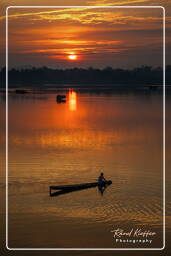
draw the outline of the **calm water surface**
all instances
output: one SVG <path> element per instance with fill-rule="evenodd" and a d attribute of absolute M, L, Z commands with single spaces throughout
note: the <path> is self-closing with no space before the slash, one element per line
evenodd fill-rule
<path fill-rule="evenodd" d="M 158 94 L 109 94 L 67 93 L 66 103 L 56 104 L 56 94 L 51 93 L 45 94 L 9 95 L 9 247 L 16 247 L 111 247 L 162 247 L 162 173 L 163 169 L 162 148 L 162 97 Z M 55 197 L 49 197 L 49 186 L 53 185 L 95 182 L 102 168 L 107 179 L 111 179 L 114 183 L 104 191 L 103 195 L 95 188 L 65 194 Z M 151 245 L 147 244 L 117 244 L 113 238 L 111 230 L 121 228 L 127 231 L 138 228 L 155 231 L 157 234 Z"/>

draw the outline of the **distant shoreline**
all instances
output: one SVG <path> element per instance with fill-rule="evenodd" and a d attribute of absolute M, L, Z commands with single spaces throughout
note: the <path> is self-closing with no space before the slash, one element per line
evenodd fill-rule
<path fill-rule="evenodd" d="M 23 95 L 32 94 L 39 94 L 62 93 L 67 93 L 71 90 L 73 89 L 75 91 L 79 93 L 91 93 L 100 94 L 127 93 L 141 93 L 145 94 L 158 93 L 162 94 L 163 89 L 163 85 L 139 85 L 135 86 L 135 85 L 131 86 L 125 85 L 102 85 L 98 86 L 80 85 L 73 85 L 69 84 L 57 85 L 48 84 L 40 86 L 21 86 L 17 84 L 13 87 L 9 87 L 8 89 L 8 93 L 11 94 L 15 95 L 19 94 Z M 0 88 L 0 92 L 1 94 L 5 94 L 6 93 L 6 89 L 4 88 Z M 170 92 L 171 86 L 170 84 L 170 86 L 166 86 L 166 90 Z"/>
<path fill-rule="evenodd" d="M 126 88 L 132 88 L 148 86 L 158 86 L 162 85 L 163 81 L 163 70 L 160 66 L 155 68 L 148 66 L 142 66 L 130 70 L 124 69 L 114 69 L 110 67 L 107 67 L 103 69 L 97 69 L 92 67 L 85 69 L 81 68 L 63 69 L 54 69 L 46 67 L 36 68 L 35 67 L 24 69 L 10 69 L 8 72 L 8 80 L 9 88 L 21 87 L 49 87 L 47 86 L 66 88 L 70 87 L 72 88 L 76 88 L 80 86 L 80 88 L 98 88 L 106 87 L 113 88 L 119 87 Z M 6 81 L 6 68 L 1 68 L 0 73 L 2 83 L 2 87 L 5 87 Z M 171 66 L 166 66 L 166 84 L 171 84 Z"/>

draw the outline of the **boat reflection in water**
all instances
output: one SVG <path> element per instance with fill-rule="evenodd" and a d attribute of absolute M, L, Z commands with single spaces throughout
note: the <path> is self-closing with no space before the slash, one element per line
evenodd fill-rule
<path fill-rule="evenodd" d="M 69 93 L 69 110 L 71 111 L 75 111 L 77 107 L 77 97 L 76 92 L 75 92 L 72 90 L 70 90 Z"/>

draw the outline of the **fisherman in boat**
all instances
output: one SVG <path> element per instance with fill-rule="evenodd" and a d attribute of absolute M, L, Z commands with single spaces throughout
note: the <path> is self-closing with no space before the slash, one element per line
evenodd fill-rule
<path fill-rule="evenodd" d="M 106 179 L 105 178 L 103 172 L 102 172 L 99 177 L 98 180 L 98 185 L 100 186 L 104 186 L 105 184 Z"/>

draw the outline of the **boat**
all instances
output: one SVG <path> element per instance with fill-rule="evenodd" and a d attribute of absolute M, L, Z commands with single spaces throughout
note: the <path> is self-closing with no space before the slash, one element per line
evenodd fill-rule
<path fill-rule="evenodd" d="M 17 94 L 23 94 L 27 93 L 27 91 L 22 89 L 16 89 L 15 92 Z"/>
<path fill-rule="evenodd" d="M 97 183 L 99 182 L 87 183 L 80 184 L 66 185 L 52 186 L 48 187 L 50 188 L 50 193 L 51 197 L 53 195 L 51 191 L 54 190 L 60 190 L 64 192 L 65 190 L 66 192 L 66 193 L 70 191 L 82 190 L 83 189 L 95 187 L 104 187 L 113 183 L 111 182 L 113 181 L 109 180 L 107 181 L 106 181 L 102 184 Z"/>
<path fill-rule="evenodd" d="M 65 103 L 66 101 L 66 95 L 57 95 L 56 98 L 57 103 Z"/>

